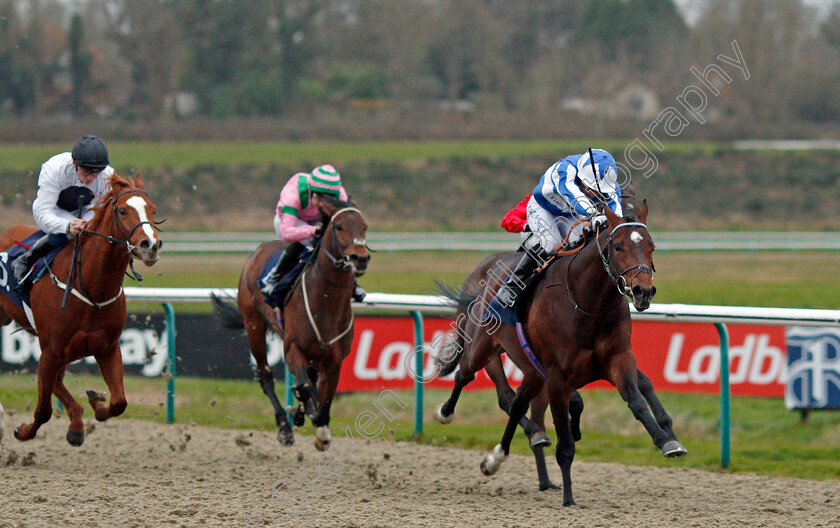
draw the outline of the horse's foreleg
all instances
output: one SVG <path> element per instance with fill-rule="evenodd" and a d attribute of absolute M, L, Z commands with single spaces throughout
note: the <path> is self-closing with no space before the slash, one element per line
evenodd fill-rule
<path fill-rule="evenodd" d="M 276 394 L 275 383 L 273 374 L 267 363 L 267 352 L 266 337 L 267 327 L 265 321 L 258 313 L 257 318 L 253 318 L 246 321 L 246 328 L 250 350 L 257 365 L 257 373 L 261 389 L 268 398 L 274 410 L 275 423 L 278 428 L 277 440 L 283 445 L 289 446 L 294 444 L 294 437 L 291 425 L 288 417 Z"/>
<path fill-rule="evenodd" d="M 676 436 L 673 430 L 673 423 L 671 418 L 665 410 L 655 393 L 653 385 L 649 378 L 639 369 L 637 369 L 638 385 L 640 391 L 647 402 L 658 424 L 666 433 L 670 440 L 676 440 Z"/>
<path fill-rule="evenodd" d="M 571 467 L 575 454 L 575 443 L 572 433 L 569 412 L 570 391 L 562 380 L 554 379 L 548 383 L 553 388 L 549 395 L 551 410 L 557 436 L 556 459 L 561 470 L 563 482 L 563 506 L 570 506 L 575 504 L 571 485 Z"/>
<path fill-rule="evenodd" d="M 38 364 L 38 400 L 34 414 L 34 421 L 30 424 L 24 424 L 15 429 L 14 434 L 15 438 L 21 441 L 31 440 L 35 437 L 40 426 L 50 420 L 52 412 L 51 399 L 55 384 L 61 369 L 57 365 L 52 353 L 48 349 L 43 352 Z"/>
<path fill-rule="evenodd" d="M 83 407 L 76 401 L 63 383 L 65 369 L 62 369 L 58 376 L 53 392 L 65 408 L 70 420 L 70 425 L 66 435 L 66 439 L 70 445 L 78 447 L 84 443 L 85 437 L 85 427 L 82 419 L 83 413 Z"/>
<path fill-rule="evenodd" d="M 584 403 L 579 391 L 575 391 L 569 402 L 569 407 L 570 423 L 572 435 L 573 438 L 576 442 L 581 440 L 582 436 L 580 425 L 580 420 L 584 407 Z"/>
<path fill-rule="evenodd" d="M 94 390 L 86 390 L 91 405 L 94 410 L 97 421 L 104 421 L 122 414 L 127 406 L 127 402 L 123 384 L 124 369 L 119 344 L 115 344 L 103 353 L 96 354 L 95 357 L 110 394 L 110 405 L 106 404 L 105 395 Z"/>
<path fill-rule="evenodd" d="M 644 398 L 639 390 L 636 364 L 631 352 L 616 357 L 617 368 L 613 370 L 617 373 L 614 383 L 636 419 L 642 423 L 655 444 L 665 457 L 678 457 L 683 456 L 688 452 L 678 441 L 670 439 L 668 434 L 659 425 L 652 415 Z"/>
<path fill-rule="evenodd" d="M 341 365 L 341 361 L 339 360 L 323 371 L 320 382 L 318 405 L 318 413 L 312 420 L 313 425 L 317 426 L 314 443 L 316 448 L 320 451 L 325 451 L 329 446 L 331 440 L 331 436 L 329 428 L 331 404 L 337 389 L 339 378 Z"/>

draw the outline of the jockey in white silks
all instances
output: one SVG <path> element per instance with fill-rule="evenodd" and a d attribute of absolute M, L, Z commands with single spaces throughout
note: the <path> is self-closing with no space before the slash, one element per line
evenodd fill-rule
<path fill-rule="evenodd" d="M 620 189 L 617 183 L 616 163 L 612 155 L 601 149 L 593 149 L 587 153 L 568 156 L 549 167 L 541 178 L 527 204 L 527 220 L 531 235 L 524 244 L 525 250 L 520 261 L 499 289 L 494 300 L 507 308 L 513 307 L 517 295 L 524 287 L 524 282 L 555 248 L 565 240 L 568 246 L 573 246 L 582 239 L 585 226 L 606 223 L 606 218 L 599 215 L 596 204 L 602 203 L 618 215 L 622 216 Z M 575 223 L 580 220 L 592 218 L 591 222 Z"/>
<path fill-rule="evenodd" d="M 36 223 L 46 234 L 11 264 L 18 284 L 22 283 L 32 264 L 56 248 L 66 244 L 69 238 L 79 234 L 93 215 L 92 207 L 98 197 L 109 191 L 111 177 L 114 173 L 104 141 L 100 138 L 88 135 L 79 138 L 71 151 L 55 155 L 44 163 L 39 174 L 37 195 L 33 203 L 33 212 Z"/>

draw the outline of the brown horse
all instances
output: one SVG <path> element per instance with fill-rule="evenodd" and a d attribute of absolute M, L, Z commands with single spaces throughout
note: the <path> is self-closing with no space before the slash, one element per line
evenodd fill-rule
<path fill-rule="evenodd" d="M 500 345 L 523 372 L 523 380 L 509 406 L 509 420 L 500 443 L 482 462 L 481 469 L 487 475 L 494 474 L 508 455 L 511 440 L 532 399 L 538 396 L 546 384 L 558 442 L 556 456 L 563 478 L 564 507 L 574 504 L 569 473 L 576 449 L 569 414 L 571 401 L 577 389 L 593 381 L 604 379 L 616 386 L 636 418 L 643 424 L 655 444 L 666 457 L 684 456 L 687 452 L 674 435 L 670 419 L 659 404 L 653 417 L 639 386 L 639 375 L 630 342 L 631 322 L 625 295 L 631 297 L 638 311 L 647 309 L 654 294 L 652 254 L 654 245 L 644 223 L 649 210 L 644 201 L 636 221 L 627 221 L 606 210 L 607 226 L 577 253 L 554 261 L 524 300 L 522 331 L 529 339 L 536 361 L 529 359 L 514 328 L 482 317 L 498 286 L 488 273 L 496 263 L 483 262 L 484 288 L 479 294 L 462 296 L 458 301 L 470 314 L 465 327 L 467 337 L 452 395 L 436 412 L 445 419 L 453 414 L 460 392 L 490 360 L 497 356 L 496 347 Z M 508 256 L 505 260 L 508 267 L 516 262 Z M 641 383 L 647 392 L 649 381 Z"/>
<path fill-rule="evenodd" d="M 213 301 L 227 328 L 246 328 L 251 353 L 256 361 L 260 385 L 274 408 L 279 442 L 284 445 L 293 445 L 294 437 L 287 415 L 276 395 L 273 373 L 267 363 L 266 334 L 269 328 L 284 337 L 284 363 L 296 380 L 293 391 L 300 404 L 291 412 L 294 425 L 303 426 L 304 412 L 316 427 L 315 447 L 321 450 L 327 449 L 330 442 L 330 407 L 336 391 L 342 362 L 350 353 L 354 333 L 351 299 L 356 278 L 364 274 L 370 258 L 365 239 L 367 226 L 361 212 L 349 203 L 322 196 L 320 207 L 324 217 L 330 219 L 316 253 L 304 269 L 291 291 L 283 313 L 284 328 L 280 328 L 272 308 L 265 301 L 257 281 L 265 262 L 287 244 L 281 241 L 264 242 L 249 256 L 240 278 L 237 301 L 238 311 L 223 300 L 214 296 Z"/>
<path fill-rule="evenodd" d="M 154 221 L 155 207 L 146 194 L 142 178 L 138 175 L 134 182 L 113 175 L 110 191 L 99 199 L 93 218 L 78 236 L 77 251 L 72 243 L 63 248 L 55 257 L 50 267 L 50 276 L 34 283 L 31 290 L 31 310 L 29 314 L 5 296 L 0 296 L 0 326 L 14 321 L 39 339 L 42 352 L 38 367 L 38 399 L 33 423 L 22 425 L 15 429 L 14 436 L 22 442 L 34 438 L 40 426 L 51 418 L 51 395 L 55 394 L 67 411 L 71 423 L 66 438 L 71 445 L 80 446 L 84 441 L 83 408 L 73 397 L 63 383 L 66 366 L 72 362 L 91 355 L 95 357 L 110 393 L 110 405 L 106 404 L 106 395 L 89 389 L 87 394 L 97 420 L 103 421 L 123 413 L 127 405 L 123 385 L 123 366 L 119 343 L 126 321 L 126 302 L 121 283 L 133 258 L 151 266 L 157 262 L 162 244 Z M 11 245 L 36 231 L 32 226 L 17 225 L 0 233 L 0 249 L 7 250 Z M 66 283 L 72 287 L 65 309 L 61 308 Z"/>

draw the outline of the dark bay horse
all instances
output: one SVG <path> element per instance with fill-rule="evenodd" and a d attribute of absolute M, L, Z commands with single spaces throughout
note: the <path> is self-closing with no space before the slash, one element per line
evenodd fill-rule
<path fill-rule="evenodd" d="M 364 274 L 370 258 L 365 239 L 367 226 L 361 212 L 351 204 L 330 198 L 322 198 L 320 207 L 325 217 L 330 219 L 316 253 L 304 269 L 294 286 L 283 312 L 284 329 L 279 327 L 272 307 L 266 304 L 257 282 L 264 263 L 287 244 L 281 241 L 264 242 L 249 256 L 240 278 L 237 301 L 238 311 L 226 301 L 216 297 L 213 301 L 227 328 L 246 328 L 251 353 L 256 361 L 260 385 L 274 408 L 279 442 L 284 445 L 293 445 L 294 437 L 287 415 L 276 394 L 273 374 L 267 363 L 266 332 L 271 329 L 283 337 L 285 363 L 297 383 L 292 389 L 300 405 L 291 412 L 294 425 L 303 425 L 305 412 L 316 427 L 315 446 L 320 450 L 328 449 L 331 438 L 329 429 L 330 409 L 337 387 L 342 362 L 350 353 L 354 332 L 351 302 L 355 278 Z"/>
<path fill-rule="evenodd" d="M 498 355 L 497 347 L 502 347 L 523 372 L 523 379 L 508 408 L 509 420 L 500 443 L 480 465 L 486 475 L 494 474 L 508 455 L 511 440 L 531 401 L 546 387 L 557 436 L 556 458 L 563 477 L 564 506 L 575 504 L 571 488 L 570 470 L 575 451 L 575 441 L 570 420 L 570 404 L 577 389 L 593 381 L 604 379 L 615 385 L 637 419 L 643 424 L 655 444 L 666 457 L 685 456 L 686 450 L 676 439 L 670 418 L 661 406 L 653 406 L 654 418 L 640 387 L 640 378 L 630 343 L 631 321 L 625 295 L 631 297 L 638 311 L 647 309 L 654 294 L 652 254 L 654 245 L 645 225 L 648 208 L 644 201 L 636 221 L 627 221 L 606 210 L 607 226 L 578 252 L 553 262 L 526 298 L 526 308 L 523 312 L 522 329 L 539 364 L 529 360 L 515 329 L 509 325 L 495 324 L 494 318 L 482 322 L 482 317 L 499 284 L 485 279 L 483 292 L 459 298 L 460 305 L 476 316 L 467 318 L 465 328 L 467 337 L 451 397 L 436 411 L 445 419 L 452 415 L 461 391 L 489 361 Z M 642 389 L 655 398 L 652 387 L 645 376 L 641 381 Z M 487 276 L 491 266 L 485 261 L 482 265 Z M 507 266 L 514 264 L 517 257 L 508 258 Z"/>
<path fill-rule="evenodd" d="M 132 260 L 137 258 L 149 267 L 157 262 L 162 244 L 154 219 L 155 207 L 145 192 L 143 179 L 139 175 L 132 181 L 113 175 L 110 191 L 99 199 L 93 218 L 78 236 L 78 248 L 74 256 L 74 244 L 70 243 L 57 254 L 50 266 L 51 274 L 34 283 L 31 290 L 31 312 L 26 312 L 5 296 L 0 296 L 0 326 L 14 321 L 39 339 L 42 352 L 38 367 L 38 397 L 33 423 L 22 425 L 15 429 L 14 436 L 22 442 L 34 438 L 40 426 L 49 420 L 52 414 L 51 395 L 55 394 L 67 411 L 71 423 L 65 439 L 72 445 L 79 446 L 84 442 L 83 408 L 73 397 L 63 383 L 66 366 L 72 362 L 91 355 L 95 357 L 110 393 L 110 405 L 106 404 L 106 395 L 92 390 L 86 391 L 97 420 L 103 421 L 123 413 L 127 405 L 123 385 L 123 366 L 119 343 L 126 321 L 126 302 L 122 287 L 123 279 Z M 0 233 L 0 250 L 4 251 L 37 230 L 34 226 L 17 225 Z M 61 307 L 65 292 L 65 284 L 70 284 L 72 289 L 65 308 Z M 75 271 L 71 274 L 75 255 Z"/>

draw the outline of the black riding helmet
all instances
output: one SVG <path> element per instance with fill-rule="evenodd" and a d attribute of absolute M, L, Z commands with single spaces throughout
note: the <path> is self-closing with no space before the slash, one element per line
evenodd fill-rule
<path fill-rule="evenodd" d="M 75 144 L 72 151 L 72 159 L 80 166 L 84 168 L 101 170 L 109 165 L 109 157 L 107 149 L 104 142 L 101 138 L 89 135 L 80 138 Z"/>

